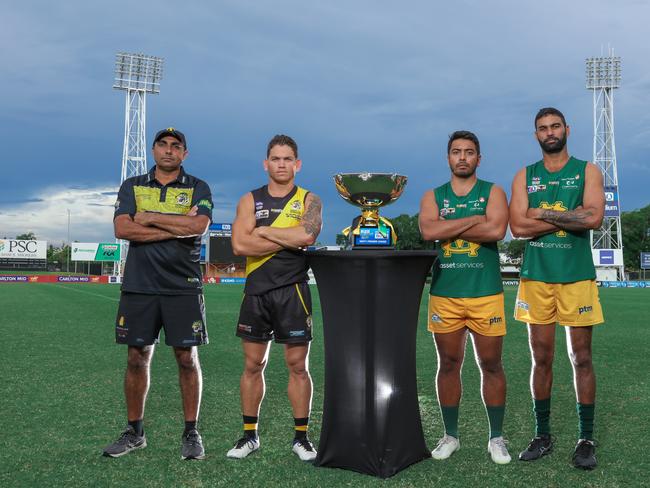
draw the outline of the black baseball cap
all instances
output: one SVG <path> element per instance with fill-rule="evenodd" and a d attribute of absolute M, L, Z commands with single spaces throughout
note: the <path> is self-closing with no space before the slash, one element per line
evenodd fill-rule
<path fill-rule="evenodd" d="M 153 143 L 154 144 L 161 139 L 165 137 L 170 136 L 175 138 L 182 143 L 185 148 L 187 149 L 186 139 L 183 133 L 179 131 L 173 127 L 168 127 L 157 132 L 155 137 Z"/>

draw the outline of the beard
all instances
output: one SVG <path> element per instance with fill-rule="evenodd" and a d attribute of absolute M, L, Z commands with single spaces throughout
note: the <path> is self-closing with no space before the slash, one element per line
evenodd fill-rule
<path fill-rule="evenodd" d="M 457 169 L 459 168 L 452 168 L 451 170 L 454 176 L 458 177 L 459 178 L 468 178 L 472 177 L 475 173 L 477 168 L 477 166 L 472 167 L 470 164 L 467 168 Z"/>
<path fill-rule="evenodd" d="M 567 141 L 567 135 L 565 130 L 563 136 L 559 139 L 548 139 L 548 138 L 544 141 L 538 141 L 543 152 L 549 154 L 559 153 L 563 150 L 566 145 Z"/>

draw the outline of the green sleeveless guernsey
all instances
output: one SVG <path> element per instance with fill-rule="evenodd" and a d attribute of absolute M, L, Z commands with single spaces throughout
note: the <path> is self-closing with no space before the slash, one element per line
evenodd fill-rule
<path fill-rule="evenodd" d="M 476 243 L 458 239 L 437 243 L 438 258 L 434 264 L 430 295 L 450 297 L 478 297 L 497 294 L 503 291 L 499 262 L 499 256 L 496 242 L 486 243 Z M 484 215 L 493 183 L 478 179 L 471 191 L 465 196 L 460 197 L 455 194 L 449 182 L 435 189 L 434 193 L 440 216 L 446 220 L 456 219 L 476 215 Z"/>
<path fill-rule="evenodd" d="M 591 279 L 595 279 L 595 269 L 592 257 L 589 231 L 562 231 L 548 234 L 529 240 L 525 248 L 520 277 L 550 283 L 565 283 Z M 560 211 L 570 211 L 583 204 L 586 161 L 571 157 L 562 169 L 553 173 L 546 170 L 542 160 L 526 167 L 526 180 L 529 208 L 542 208 Z"/>

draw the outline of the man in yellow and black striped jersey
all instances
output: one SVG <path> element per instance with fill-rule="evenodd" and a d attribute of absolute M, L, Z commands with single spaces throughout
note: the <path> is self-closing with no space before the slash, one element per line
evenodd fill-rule
<path fill-rule="evenodd" d="M 231 458 L 243 458 L 260 448 L 257 424 L 265 388 L 264 373 L 272 340 L 284 345 L 286 365 L 289 371 L 288 395 L 292 407 L 295 427 L 292 450 L 302 461 L 314 461 L 317 452 L 307 436 L 307 430 L 312 398 L 312 381 L 307 367 L 312 324 L 311 298 L 307 282 L 308 266 L 304 248 L 314 243 L 321 229 L 321 199 L 316 195 L 294 184 L 295 177 L 302 165 L 295 140 L 285 135 L 275 135 L 268 144 L 264 168 L 268 175 L 268 184 L 245 194 L 238 203 L 236 219 L 233 224 L 232 243 L 235 254 L 247 256 L 246 282 L 236 334 L 242 339 L 245 365 L 240 384 L 244 434 L 226 455 Z"/>

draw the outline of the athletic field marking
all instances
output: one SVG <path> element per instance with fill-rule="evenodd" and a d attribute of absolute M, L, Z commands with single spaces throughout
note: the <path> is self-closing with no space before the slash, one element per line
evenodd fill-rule
<path fill-rule="evenodd" d="M 88 291 L 79 289 L 71 286 L 67 286 L 59 284 L 50 284 L 53 286 L 57 286 L 55 287 L 71 290 L 90 295 L 107 299 L 112 301 L 119 302 L 119 298 L 110 297 L 105 295 L 89 292 Z"/>

